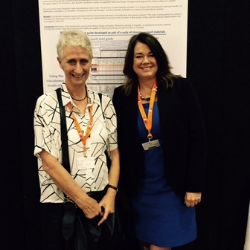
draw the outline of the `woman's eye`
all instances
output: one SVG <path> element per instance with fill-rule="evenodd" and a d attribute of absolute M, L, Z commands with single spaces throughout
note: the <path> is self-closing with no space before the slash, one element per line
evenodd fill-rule
<path fill-rule="evenodd" d="M 76 63 L 75 60 L 71 60 L 67 62 L 71 65 L 74 65 Z"/>
<path fill-rule="evenodd" d="M 88 60 L 84 59 L 79 62 L 82 64 L 87 64 L 88 62 Z"/>

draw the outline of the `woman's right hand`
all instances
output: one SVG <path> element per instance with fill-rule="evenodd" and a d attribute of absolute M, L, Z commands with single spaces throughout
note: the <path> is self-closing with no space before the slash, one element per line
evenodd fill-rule
<path fill-rule="evenodd" d="M 78 207 L 80 207 L 87 218 L 91 219 L 100 214 L 101 212 L 101 208 L 97 201 L 94 199 L 90 197 L 86 194 L 86 198 L 84 199 L 83 204 Z"/>

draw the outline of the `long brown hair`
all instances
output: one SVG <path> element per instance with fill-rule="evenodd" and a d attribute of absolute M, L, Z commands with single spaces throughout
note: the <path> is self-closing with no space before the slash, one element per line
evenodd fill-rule
<path fill-rule="evenodd" d="M 170 63 L 166 54 L 164 50 L 158 40 L 154 36 L 150 34 L 145 32 L 141 32 L 131 37 L 128 46 L 127 51 L 125 57 L 125 61 L 123 71 L 125 78 L 124 86 L 125 92 L 128 96 L 130 94 L 133 84 L 138 84 L 138 79 L 137 75 L 133 69 L 134 52 L 134 48 L 138 41 L 147 45 L 150 49 L 156 59 L 158 66 L 158 70 L 156 74 L 158 85 L 162 85 L 168 88 L 173 86 L 174 78 L 178 78 L 180 76 L 172 74 Z"/>

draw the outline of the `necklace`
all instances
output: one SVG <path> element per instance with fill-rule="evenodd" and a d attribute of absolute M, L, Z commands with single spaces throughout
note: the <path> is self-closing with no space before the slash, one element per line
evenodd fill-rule
<path fill-rule="evenodd" d="M 72 96 L 71 97 L 73 100 L 78 101 L 82 101 L 86 99 L 87 95 L 87 91 L 86 90 L 86 94 L 84 98 L 82 99 L 77 99 Z"/>
<path fill-rule="evenodd" d="M 150 101 L 150 97 L 145 97 L 140 93 L 141 100 L 148 101 Z"/>

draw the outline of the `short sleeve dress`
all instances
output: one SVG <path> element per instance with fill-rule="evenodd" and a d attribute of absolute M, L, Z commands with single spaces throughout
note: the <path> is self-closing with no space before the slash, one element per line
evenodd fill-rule
<path fill-rule="evenodd" d="M 162 146 L 145 151 L 144 152 L 144 172 L 142 177 L 140 180 L 139 190 L 136 196 L 132 200 L 133 206 L 137 212 L 137 216 L 134 223 L 133 222 L 132 232 L 136 238 L 144 242 L 163 247 L 171 247 L 180 246 L 192 241 L 197 237 L 197 233 L 195 215 L 195 208 L 187 207 L 184 203 L 184 197 L 177 196 L 171 188 L 166 177 L 165 168 L 163 161 L 163 151 Z M 161 137 L 158 107 L 158 103 L 155 102 L 153 110 L 153 123 L 152 130 L 153 140 L 158 139 L 161 145 L 162 142 Z M 141 141 L 142 143 L 148 141 L 147 136 L 147 132 L 140 113 L 138 110 L 138 125 Z M 149 104 L 143 104 L 146 114 L 148 113 Z"/>

